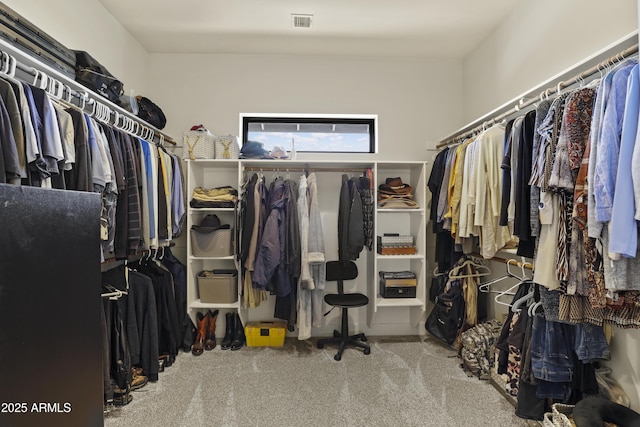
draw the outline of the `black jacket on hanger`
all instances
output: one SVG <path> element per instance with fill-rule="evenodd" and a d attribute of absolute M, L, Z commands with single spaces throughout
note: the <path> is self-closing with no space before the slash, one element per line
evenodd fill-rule
<path fill-rule="evenodd" d="M 338 233 L 339 255 L 339 260 L 356 260 L 364 246 L 364 231 L 362 201 L 356 181 L 348 178 L 347 174 L 343 174 L 339 201 L 338 222 Z"/>
<path fill-rule="evenodd" d="M 158 329 L 158 320 L 155 295 L 152 280 L 145 275 L 135 271 L 128 271 L 128 289 L 125 277 L 125 266 L 121 265 L 102 273 L 103 284 L 109 284 L 117 289 L 128 292 L 128 295 L 123 295 L 118 301 L 123 317 L 129 344 L 132 365 L 142 367 L 144 375 L 148 377 L 149 381 L 158 381 L 158 362 L 159 352 Z"/>

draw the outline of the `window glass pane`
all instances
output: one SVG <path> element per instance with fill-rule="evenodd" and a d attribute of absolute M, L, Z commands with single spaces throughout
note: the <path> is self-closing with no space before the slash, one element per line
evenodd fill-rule
<path fill-rule="evenodd" d="M 373 118 L 298 118 L 276 117 L 243 117 L 243 143 L 247 141 L 254 141 L 262 143 L 264 149 L 269 151 L 278 146 L 289 152 L 295 140 L 296 152 L 331 152 L 370 153 L 375 152 L 375 123 Z"/>

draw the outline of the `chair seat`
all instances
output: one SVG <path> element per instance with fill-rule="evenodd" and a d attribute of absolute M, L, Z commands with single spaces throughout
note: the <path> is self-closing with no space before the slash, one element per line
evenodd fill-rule
<path fill-rule="evenodd" d="M 369 301 L 368 297 L 360 293 L 347 293 L 343 294 L 326 294 L 324 297 L 325 302 L 330 305 L 341 308 L 359 307 L 362 306 L 367 305 Z"/>

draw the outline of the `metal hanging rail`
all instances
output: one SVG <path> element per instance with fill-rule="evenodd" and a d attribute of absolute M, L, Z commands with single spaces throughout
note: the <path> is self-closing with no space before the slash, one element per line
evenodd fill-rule
<path fill-rule="evenodd" d="M 563 89 L 584 81 L 590 77 L 603 71 L 608 67 L 635 55 L 638 53 L 637 32 L 633 32 L 627 36 L 552 78 L 485 115 L 479 118 L 443 139 L 435 147 L 439 149 L 457 143 L 492 125 L 496 124 L 510 116 L 519 113 L 538 102 L 543 98 L 559 93 Z M 570 75 L 594 62 L 601 61 L 580 73 L 567 78 L 566 76 Z M 610 53 L 624 46 L 630 46 L 616 54 Z M 602 60 L 603 56 L 607 59 Z"/>
<path fill-rule="evenodd" d="M 177 144 L 172 138 L 155 127 L 145 122 L 130 112 L 88 89 L 56 70 L 50 67 L 31 55 L 10 44 L 4 40 L 0 39 L 0 76 L 6 76 L 43 89 L 52 97 L 77 106 L 97 120 L 115 127 L 132 135 L 161 145 L 165 142 L 175 145 Z M 75 99 L 75 105 L 71 101 Z"/>
<path fill-rule="evenodd" d="M 261 167 L 249 166 L 243 168 L 244 171 L 249 172 L 293 172 L 339 172 L 352 173 L 356 172 L 360 173 L 367 169 L 367 167 L 359 168 L 343 168 L 321 167 L 311 167 L 307 168 L 297 167 L 288 168 L 286 167 Z"/>

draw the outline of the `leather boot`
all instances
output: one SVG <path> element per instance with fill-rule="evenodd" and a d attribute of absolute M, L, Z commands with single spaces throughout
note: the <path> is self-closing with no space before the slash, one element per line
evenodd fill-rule
<path fill-rule="evenodd" d="M 221 350 L 225 350 L 230 348 L 234 337 L 235 325 L 235 318 L 234 313 L 227 312 L 225 316 L 226 323 L 225 328 L 225 335 L 221 343 Z"/>
<path fill-rule="evenodd" d="M 196 337 L 194 343 L 192 347 L 192 354 L 196 356 L 201 355 L 204 350 L 204 344 L 206 337 L 210 316 L 208 312 L 205 316 L 199 312 L 197 314 L 197 332 Z"/>
<path fill-rule="evenodd" d="M 213 350 L 216 346 L 215 329 L 216 331 L 216 321 L 219 310 L 218 312 L 217 308 L 214 312 L 208 311 L 209 321 L 205 340 L 204 345 L 204 349 L 208 351 Z"/>
<path fill-rule="evenodd" d="M 235 312 L 235 327 L 234 336 L 233 340 L 231 344 L 231 350 L 238 350 L 244 346 L 245 342 L 245 337 L 244 328 L 241 321 L 239 315 Z"/>

